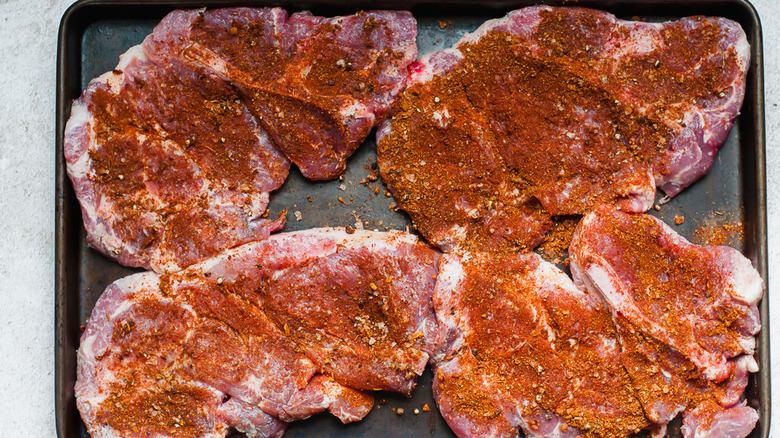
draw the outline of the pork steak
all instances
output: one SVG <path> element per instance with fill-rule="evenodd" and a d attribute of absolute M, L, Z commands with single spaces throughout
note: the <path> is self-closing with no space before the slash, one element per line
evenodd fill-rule
<path fill-rule="evenodd" d="M 625 22 L 605 12 L 581 8 L 534 6 L 510 12 L 506 17 L 489 21 L 461 39 L 454 48 L 430 53 L 411 66 L 409 85 L 400 98 L 397 111 L 377 131 L 380 172 L 396 198 L 428 240 L 444 248 L 485 249 L 529 249 L 538 245 L 550 224 L 550 216 L 583 214 L 601 203 L 617 205 L 629 212 L 643 212 L 652 205 L 658 185 L 670 198 L 705 174 L 711 167 L 718 149 L 725 140 L 742 103 L 749 60 L 748 41 L 738 23 L 722 18 L 693 17 L 665 23 Z"/>
<path fill-rule="evenodd" d="M 65 129 L 64 148 L 68 174 L 80 203 L 89 245 L 125 265 L 145 268 L 160 272 L 177 270 L 237 244 L 266 237 L 284 224 L 263 219 L 269 199 L 269 192 L 281 186 L 287 175 L 290 163 L 272 143 L 235 90 L 216 76 L 175 63 L 161 67 L 149 61 L 139 45 L 126 51 L 115 69 L 93 80 L 73 106 Z"/>
<path fill-rule="evenodd" d="M 535 254 L 452 253 L 442 256 L 433 302 L 439 321 L 449 330 L 441 352 L 433 356 L 435 397 L 444 418 L 459 437 L 515 437 L 521 432 L 530 437 L 630 436 L 644 429 L 662 437 L 669 422 L 681 413 L 685 438 L 714 436 L 745 437 L 753 430 L 759 417 L 755 409 L 741 400 L 750 373 L 758 370 L 753 356 L 754 336 L 759 330 L 757 303 L 763 292 L 762 280 L 746 259 L 730 247 L 695 247 L 653 217 L 623 213 L 610 206 L 600 206 L 587 215 L 578 227 L 570 251 L 574 281 Z"/>
<path fill-rule="evenodd" d="M 571 268 L 575 283 L 600 297 L 612 311 L 622 350 L 622 362 L 636 385 L 645 389 L 636 393 L 649 417 L 656 423 L 667 423 L 682 410 L 688 436 L 705 436 L 719 430 L 743 431 L 742 437 L 752 430 L 759 416 L 754 409 L 738 403 L 746 385 L 750 373 L 759 370 L 753 355 L 760 323 L 757 305 L 764 291 L 763 281 L 748 259 L 730 247 L 704 247 L 691 244 L 659 220 L 650 216 L 628 214 L 607 206 L 600 206 L 584 217 L 576 231 L 570 247 Z"/>
<path fill-rule="evenodd" d="M 349 234 L 339 229 L 317 229 L 271 236 L 268 240 L 246 244 L 173 274 L 142 273 L 121 279 L 108 287 L 95 306 L 81 340 L 78 356 L 77 405 L 92 437 L 191 436 L 225 436 L 232 428 L 254 436 L 281 436 L 285 422 L 303 418 L 326 409 L 345 422 L 360 420 L 374 405 L 370 390 L 381 389 L 409 394 L 432 353 L 439 350 L 443 337 L 431 304 L 438 254 L 409 234 L 397 232 L 384 233 L 360 231 Z"/>
<path fill-rule="evenodd" d="M 278 8 L 224 8 L 212 10 L 180 10 L 169 13 L 144 42 L 144 48 L 151 58 L 163 63 L 170 59 L 209 69 L 237 86 L 275 143 L 306 177 L 319 180 L 334 178 L 344 171 L 347 159 L 363 141 L 406 84 L 408 65 L 417 57 L 416 22 L 411 13 L 403 11 L 367 11 L 348 16 L 328 18 L 298 12 L 288 17 L 286 10 Z"/>
<path fill-rule="evenodd" d="M 517 437 L 520 430 L 530 437 L 627 436 L 649 426 L 628 375 L 621 365 L 620 349 L 609 312 L 600 302 L 576 287 L 567 275 L 535 254 L 500 255 L 489 253 L 473 253 L 466 256 L 448 254 L 441 257 L 439 277 L 434 294 L 434 303 L 438 318 L 450 331 L 444 352 L 435 358 L 434 395 L 444 418 L 459 437 Z"/>

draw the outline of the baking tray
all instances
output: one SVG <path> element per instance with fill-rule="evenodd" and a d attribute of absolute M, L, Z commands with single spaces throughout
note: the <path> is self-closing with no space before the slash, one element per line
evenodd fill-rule
<path fill-rule="evenodd" d="M 492 1 L 458 0 L 280 0 L 265 2 L 202 1 L 120 1 L 88 0 L 75 3 L 64 13 L 59 30 L 57 77 L 56 139 L 55 382 L 56 427 L 59 438 L 88 437 L 76 407 L 73 388 L 76 376 L 76 353 L 82 329 L 99 295 L 108 284 L 137 270 L 120 266 L 87 247 L 79 206 L 66 174 L 62 145 L 64 129 L 72 102 L 92 78 L 114 68 L 121 53 L 142 41 L 160 19 L 175 8 L 239 6 L 283 6 L 292 12 L 306 9 L 321 15 L 343 15 L 363 9 L 407 9 L 413 12 L 419 23 L 418 47 L 421 54 L 453 45 L 464 32 L 473 30 L 485 20 L 502 16 L 510 10 L 531 4 L 572 5 L 604 9 L 622 18 L 656 21 L 700 14 L 724 16 L 740 22 L 751 45 L 751 60 L 744 106 L 710 173 L 653 214 L 672 224 L 677 217 L 685 220 L 674 228 L 694 242 L 728 227 L 728 242 L 749 257 L 767 282 L 767 250 L 762 37 L 759 19 L 753 7 L 745 0 L 668 0 Z M 381 180 L 370 182 L 368 188 L 362 182 L 376 165 L 376 150 L 373 133 L 350 160 L 343 180 L 313 183 L 305 180 L 295 168 L 282 188 L 274 194 L 270 206 L 271 216 L 287 208 L 287 231 L 330 225 L 354 225 L 358 221 L 370 229 L 409 229 L 410 221 L 404 213 L 391 210 L 392 198 L 385 196 Z M 389 393 L 378 393 L 376 408 L 361 422 L 343 426 L 336 418 L 324 413 L 290 425 L 285 437 L 455 437 L 437 411 L 431 395 L 431 373 L 427 369 L 411 398 Z M 750 436 L 766 438 L 769 434 L 770 403 L 768 299 L 759 304 L 763 329 L 757 338 L 757 358 L 761 371 L 751 376 L 745 398 L 759 411 L 760 421 Z M 670 427 L 669 436 L 679 436 L 679 418 Z M 404 414 L 397 415 L 397 408 L 404 408 Z M 425 403 L 432 409 L 424 413 Z"/>

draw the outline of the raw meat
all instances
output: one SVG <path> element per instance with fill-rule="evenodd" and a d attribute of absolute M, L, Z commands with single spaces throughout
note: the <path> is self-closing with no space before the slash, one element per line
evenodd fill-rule
<path fill-rule="evenodd" d="M 531 437 L 628 436 L 644 429 L 663 436 L 667 424 L 682 412 L 684 438 L 711 436 L 745 437 L 754 429 L 759 414 L 740 400 L 751 372 L 758 371 L 753 355 L 754 337 L 759 328 L 756 304 L 764 290 L 761 279 L 745 258 L 732 248 L 692 246 L 653 217 L 623 213 L 603 205 L 584 217 L 570 248 L 574 284 L 563 272 L 533 254 L 468 253 L 443 255 L 433 300 L 438 319 L 449 330 L 441 351 L 433 356 L 435 397 L 444 418 L 459 437 L 516 437 L 520 431 Z"/>
<path fill-rule="evenodd" d="M 736 406 L 747 383 L 749 373 L 759 370 L 753 355 L 760 323 L 757 305 L 764 292 L 763 281 L 748 259 L 730 247 L 702 247 L 691 244 L 660 221 L 650 216 L 627 214 L 609 206 L 600 206 L 584 217 L 576 231 L 570 247 L 571 268 L 575 283 L 600 297 L 612 311 L 623 353 L 623 363 L 637 386 L 645 388 L 637 393 L 649 417 L 656 423 L 666 423 L 683 410 L 688 431 L 729 429 L 751 431 L 758 417 L 752 407 Z"/>
<path fill-rule="evenodd" d="M 438 254 L 409 234 L 397 232 L 384 233 L 360 231 L 349 234 L 340 229 L 319 229 L 274 235 L 267 240 L 246 244 L 173 274 L 142 273 L 121 279 L 109 286 L 96 304 L 81 340 L 78 356 L 77 405 L 92 437 L 114 436 L 135 437 L 157 432 L 160 436 L 224 436 L 231 428 L 260 436 L 280 436 L 286 421 L 304 418 L 326 409 L 345 422 L 360 420 L 373 407 L 373 396 L 364 390 L 389 390 L 409 394 L 432 353 L 439 350 L 444 334 L 433 313 L 432 298 Z"/>
<path fill-rule="evenodd" d="M 419 230 L 430 241 L 444 248 L 520 250 L 537 246 L 550 225 L 551 216 L 583 214 L 595 206 L 606 202 L 632 212 L 643 212 L 652 205 L 657 185 L 671 197 L 709 171 L 719 147 L 725 140 L 742 103 L 750 50 L 744 33 L 737 23 L 723 18 L 692 17 L 666 23 L 620 21 L 608 13 L 589 9 L 536 6 L 513 11 L 503 18 L 486 22 L 476 32 L 465 35 L 454 48 L 431 53 L 410 67 L 409 85 L 398 102 L 398 109 L 377 131 L 381 173 L 401 207 L 410 213 Z"/>
<path fill-rule="evenodd" d="M 447 254 L 442 257 L 434 298 L 437 316 L 450 332 L 443 353 L 435 357 L 434 394 L 442 414 L 455 433 L 461 437 L 516 437 L 520 428 L 528 437 L 626 436 L 649 426 L 628 375 L 621 365 L 620 349 L 609 312 L 599 301 L 577 288 L 565 274 L 533 253 L 502 255 L 491 253 L 473 253 L 466 256 Z"/>
<path fill-rule="evenodd" d="M 266 236 L 283 225 L 282 221 L 273 222 L 262 218 L 269 200 L 269 192 L 281 186 L 288 174 L 289 162 L 274 146 L 235 90 L 222 80 L 204 71 L 198 71 L 174 62 L 166 66 L 155 65 L 147 59 L 139 45 L 123 54 L 116 69 L 93 80 L 72 107 L 64 138 L 64 149 L 68 173 L 82 208 L 82 215 L 89 245 L 125 265 L 148 268 L 158 272 L 175 271 L 230 247 Z"/>
<path fill-rule="evenodd" d="M 189 64 L 209 69 L 237 86 L 275 143 L 300 169 L 304 176 L 313 179 L 332 179 L 344 171 L 347 159 L 361 143 L 405 86 L 408 66 L 416 57 L 416 22 L 410 12 L 401 11 L 370 11 L 342 17 L 326 18 L 304 13 L 296 13 L 288 17 L 285 10 L 278 8 L 226 8 L 211 10 L 178 10 L 167 15 L 143 44 L 151 58 L 161 62 L 177 59 Z"/>

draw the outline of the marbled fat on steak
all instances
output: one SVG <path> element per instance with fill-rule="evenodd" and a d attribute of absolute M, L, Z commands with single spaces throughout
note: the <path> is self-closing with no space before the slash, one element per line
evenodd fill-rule
<path fill-rule="evenodd" d="M 570 248 L 571 266 L 576 282 L 535 254 L 468 253 L 443 255 L 433 301 L 438 319 L 449 331 L 441 352 L 433 356 L 434 395 L 444 418 L 459 437 L 516 437 L 521 430 L 528 437 L 626 437 L 646 429 L 662 437 L 669 422 L 682 412 L 684 437 L 747 437 L 759 419 L 756 410 L 741 400 L 750 373 L 758 371 L 753 355 L 755 334 L 760 330 L 756 305 L 763 292 L 763 282 L 748 260 L 730 247 L 695 247 L 653 217 L 620 212 L 609 206 L 600 206 L 584 217 Z"/>
<path fill-rule="evenodd" d="M 288 173 L 290 163 L 271 142 L 236 91 L 231 86 L 215 76 L 175 63 L 162 67 L 149 61 L 139 45 L 125 52 L 116 69 L 92 80 L 80 98 L 74 102 L 64 135 L 64 150 L 68 173 L 81 206 L 89 245 L 125 265 L 148 268 L 160 272 L 177 270 L 235 245 L 266 237 L 284 224 L 280 221 L 272 222 L 262 218 L 269 200 L 269 192 L 281 186 Z"/>
<path fill-rule="evenodd" d="M 398 101 L 398 109 L 377 131 L 381 173 L 402 208 L 408 211 L 426 239 L 444 248 L 487 249 L 529 249 L 538 245 L 549 226 L 551 216 L 583 214 L 598 204 L 609 203 L 631 212 L 643 212 L 652 205 L 657 185 L 671 197 L 709 171 L 719 147 L 725 140 L 742 103 L 750 52 L 745 34 L 737 23 L 723 18 L 692 17 L 665 23 L 620 21 L 610 14 L 590 9 L 536 6 L 513 11 L 503 18 L 487 22 L 450 49 L 429 53 L 411 67 L 409 85 Z"/>
<path fill-rule="evenodd" d="M 757 411 L 738 402 L 748 382 L 749 373 L 759 370 L 754 358 L 755 336 L 761 328 L 757 304 L 764 292 L 763 280 L 747 259 L 732 247 L 704 247 L 691 244 L 659 220 L 647 215 L 633 215 L 618 211 L 609 206 L 602 206 L 585 216 L 576 231 L 570 247 L 571 267 L 575 283 L 600 297 L 611 309 L 623 351 L 623 364 L 634 382 L 646 389 L 637 393 L 649 418 L 656 423 L 666 423 L 683 411 L 685 436 L 719 436 L 706 434 L 717 431 L 732 430 L 727 436 L 744 436 L 752 430 L 758 418 Z"/>
<path fill-rule="evenodd" d="M 435 317 L 432 302 L 438 253 L 409 234 L 356 231 L 351 235 L 340 229 L 318 229 L 277 235 L 263 241 L 246 244 L 168 276 L 145 272 L 121 279 L 109 286 L 96 304 L 81 340 L 78 356 L 77 405 L 92 437 L 195 436 L 223 437 L 233 428 L 253 436 L 281 436 L 287 421 L 301 419 L 326 409 L 345 422 L 359 420 L 370 411 L 374 398 L 368 390 L 387 390 L 410 394 L 430 355 L 439 349 L 445 335 Z"/>
<path fill-rule="evenodd" d="M 363 141 L 382 115 L 386 113 L 407 82 L 407 67 L 417 56 L 415 18 L 407 11 L 367 11 L 348 16 L 329 18 L 314 16 L 308 13 L 295 13 L 288 17 L 287 12 L 279 8 L 226 8 L 213 10 L 179 10 L 167 15 L 144 42 L 144 48 L 152 59 L 162 63 L 174 59 L 211 70 L 235 85 L 278 147 L 299 167 L 305 177 L 320 180 L 334 178 L 344 171 L 347 159 Z"/>
<path fill-rule="evenodd" d="M 444 418 L 459 437 L 516 437 L 520 429 L 528 437 L 626 436 L 650 426 L 639 402 L 634 396 L 631 381 L 620 362 L 620 349 L 609 312 L 600 302 L 576 287 L 567 275 L 535 254 L 503 255 L 488 253 L 474 253 L 467 256 L 448 254 L 442 257 L 438 282 L 434 294 L 434 303 L 438 318 L 450 330 L 446 347 L 434 362 L 434 395 Z"/>

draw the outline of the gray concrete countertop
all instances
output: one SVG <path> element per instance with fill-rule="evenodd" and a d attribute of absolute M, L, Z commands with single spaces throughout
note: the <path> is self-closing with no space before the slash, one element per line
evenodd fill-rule
<path fill-rule="evenodd" d="M 0 341 L 0 437 L 54 437 L 54 261 L 55 79 L 57 32 L 61 16 L 73 0 L 0 0 L 0 52 L 5 60 L 0 68 L 0 326 L 3 332 Z M 780 3 L 775 0 L 753 0 L 762 20 L 765 52 L 766 124 L 769 242 L 769 294 L 771 318 L 773 400 L 780 400 L 780 291 L 780 243 L 777 237 L 780 230 L 780 89 Z M 780 405 L 775 405 L 771 422 L 775 436 L 780 436 Z"/>

